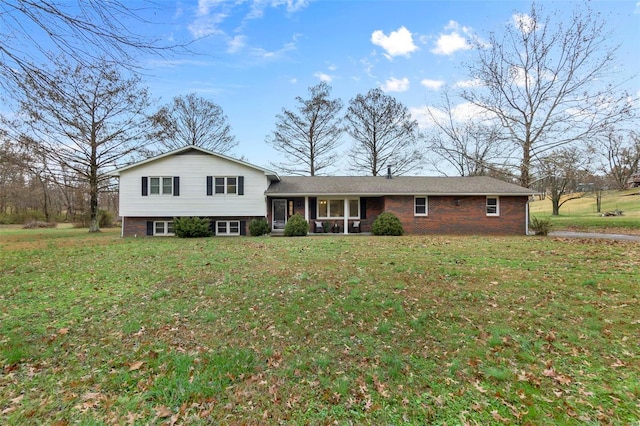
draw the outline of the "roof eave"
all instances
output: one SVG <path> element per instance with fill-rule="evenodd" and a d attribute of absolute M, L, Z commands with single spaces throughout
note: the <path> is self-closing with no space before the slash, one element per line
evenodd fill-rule
<path fill-rule="evenodd" d="M 437 196 L 524 196 L 528 197 L 536 194 L 535 192 L 525 193 L 506 193 L 484 192 L 476 192 L 472 193 L 464 192 L 413 192 L 391 193 L 387 192 L 373 193 L 366 193 L 362 192 L 354 193 L 346 193 L 330 192 L 322 193 L 294 192 L 282 193 L 265 191 L 266 196 L 281 197 L 295 197 L 308 196 L 312 197 L 327 196 L 343 196 L 347 197 L 364 196 L 371 197 L 394 196 L 407 196 L 414 195 Z"/>

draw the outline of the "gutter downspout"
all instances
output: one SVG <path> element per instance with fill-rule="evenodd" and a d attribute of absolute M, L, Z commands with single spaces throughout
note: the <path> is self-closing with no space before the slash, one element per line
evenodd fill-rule
<path fill-rule="evenodd" d="M 526 204 L 525 219 L 525 235 L 530 235 L 529 232 L 529 225 L 530 205 L 530 201 L 528 196 Z"/>

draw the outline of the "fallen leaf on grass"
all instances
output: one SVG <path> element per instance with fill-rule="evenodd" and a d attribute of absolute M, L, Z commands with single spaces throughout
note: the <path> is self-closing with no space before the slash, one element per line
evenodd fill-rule
<path fill-rule="evenodd" d="M 131 363 L 129 366 L 129 370 L 127 371 L 134 371 L 140 369 L 144 363 L 143 361 L 139 361 L 137 362 Z"/>
<path fill-rule="evenodd" d="M 488 391 L 482 387 L 479 383 L 478 381 L 477 381 L 473 383 L 475 388 L 481 393 L 485 393 Z"/>
<path fill-rule="evenodd" d="M 616 360 L 611 366 L 611 367 L 616 368 L 621 367 L 625 367 L 626 365 L 625 363 L 620 360 L 621 359 L 616 358 Z"/>
<path fill-rule="evenodd" d="M 160 407 L 156 407 L 155 410 L 157 417 L 162 418 L 166 418 L 171 416 L 172 414 L 171 410 L 164 406 L 158 406 Z"/>
<path fill-rule="evenodd" d="M 503 417 L 499 414 L 497 410 L 495 410 L 491 412 L 492 417 L 497 421 L 504 423 L 510 423 L 509 419 Z"/>

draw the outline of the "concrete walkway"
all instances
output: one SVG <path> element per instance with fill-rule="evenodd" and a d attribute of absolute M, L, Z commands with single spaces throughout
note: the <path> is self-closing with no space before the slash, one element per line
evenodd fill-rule
<path fill-rule="evenodd" d="M 557 231 L 553 232 L 549 232 L 549 236 L 555 237 L 574 238 L 583 238 L 604 239 L 626 241 L 631 241 L 640 242 L 640 236 L 636 235 L 617 234 L 599 233 L 584 232 L 562 231 Z"/>

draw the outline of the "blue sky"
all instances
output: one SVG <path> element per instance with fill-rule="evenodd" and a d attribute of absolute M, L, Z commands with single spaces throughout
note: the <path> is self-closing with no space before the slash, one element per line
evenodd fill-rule
<path fill-rule="evenodd" d="M 167 41 L 184 42 L 199 38 L 191 47 L 195 54 L 168 58 L 149 57 L 141 59 L 145 72 L 144 81 L 159 104 L 169 103 L 173 96 L 194 92 L 219 104 L 227 116 L 239 143 L 233 154 L 257 165 L 267 166 L 270 161 L 278 161 L 278 153 L 265 143 L 265 137 L 275 128 L 276 115 L 284 108 L 295 108 L 295 96 L 307 97 L 309 87 L 323 80 L 329 82 L 333 89 L 333 96 L 341 98 L 346 106 L 352 97 L 378 86 L 410 108 L 416 119 L 423 123 L 421 112 L 426 106 L 437 103 L 443 87 L 468 83 L 464 63 L 472 60 L 475 54 L 468 43 L 471 37 L 486 38 L 490 31 L 499 31 L 512 21 L 515 13 L 525 13 L 531 8 L 529 1 L 423 0 L 402 1 L 339 0 L 157 0 L 158 8 L 150 11 L 149 20 L 158 23 L 132 29 Z M 616 76 L 629 79 L 640 71 L 640 1 L 601 0 L 592 2 L 592 9 L 603 13 L 612 31 L 612 42 L 621 45 L 618 54 L 620 69 Z M 556 10 L 569 14 L 579 1 L 540 1 L 546 10 Z M 640 95 L 640 78 L 636 75 L 627 84 L 632 93 Z M 345 133 L 343 149 L 346 153 L 351 142 Z"/>

